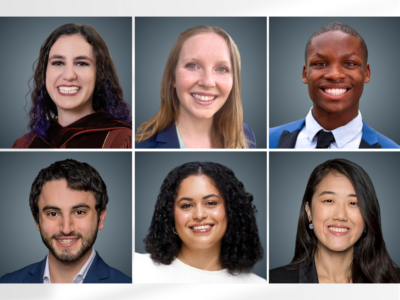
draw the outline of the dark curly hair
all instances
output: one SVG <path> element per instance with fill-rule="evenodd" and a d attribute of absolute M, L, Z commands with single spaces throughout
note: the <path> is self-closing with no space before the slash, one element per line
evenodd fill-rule
<path fill-rule="evenodd" d="M 29 112 L 29 122 L 28 129 L 41 137 L 46 137 L 46 132 L 50 125 L 50 120 L 58 116 L 57 107 L 49 95 L 46 88 L 46 74 L 50 50 L 60 36 L 70 36 L 76 34 L 83 36 L 89 44 L 93 46 L 93 54 L 96 60 L 96 81 L 93 96 L 93 108 L 95 111 L 102 110 L 106 112 L 112 117 L 120 120 L 128 124 L 132 124 L 129 107 L 123 98 L 123 94 L 114 64 L 107 46 L 104 40 L 98 32 L 92 26 L 70 23 L 61 26 L 54 30 L 41 46 L 39 57 L 35 62 L 33 66 L 34 74 L 30 80 L 33 80 L 33 89 L 31 93 L 32 106 Z"/>
<path fill-rule="evenodd" d="M 354 245 L 353 260 L 350 267 L 351 273 L 351 278 L 353 283 L 399 283 L 400 281 L 397 273 L 396 266 L 388 254 L 383 237 L 381 226 L 381 220 L 379 204 L 372 181 L 366 172 L 358 165 L 353 162 L 343 159 L 333 159 L 325 162 L 319 165 L 315 168 L 310 176 L 303 199 L 301 206 L 296 239 L 295 254 L 293 259 L 290 265 L 297 265 L 306 260 L 309 266 L 315 255 L 318 245 L 318 240 L 313 230 L 309 229 L 309 220 L 305 208 L 307 201 L 312 207 L 312 199 L 318 185 L 328 174 L 341 174 L 347 177 L 353 186 L 356 193 L 360 211 L 365 223 L 366 230 Z"/>
<path fill-rule="evenodd" d="M 219 259 L 221 267 L 228 270 L 229 273 L 236 275 L 242 273 L 248 273 L 257 261 L 261 260 L 263 256 L 263 250 L 259 239 L 255 216 L 256 210 L 255 205 L 252 204 L 253 196 L 245 191 L 243 183 L 238 180 L 232 170 L 220 164 L 211 162 L 190 162 L 177 167 L 170 172 L 165 179 L 161 187 L 148 235 L 144 240 L 146 247 L 146 251 L 151 254 L 151 258 L 158 263 L 169 265 L 178 254 L 181 247 L 182 242 L 178 235 L 174 234 L 172 229 L 175 227 L 174 214 L 174 205 L 181 182 L 186 178 L 192 175 L 204 175 L 209 177 L 222 196 L 225 202 L 225 206 L 228 223 L 226 231 L 222 239 L 221 248 Z"/>
<path fill-rule="evenodd" d="M 39 210 L 38 206 L 39 196 L 41 193 L 43 185 L 48 181 L 64 179 L 67 181 L 67 186 L 73 190 L 78 190 L 91 191 L 96 199 L 96 209 L 99 217 L 101 211 L 105 209 L 108 202 L 107 188 L 99 173 L 91 166 L 86 163 L 82 163 L 72 159 L 67 159 L 63 161 L 57 161 L 48 167 L 41 170 L 35 179 L 32 185 L 29 200 L 30 208 L 36 222 L 39 223 Z"/>

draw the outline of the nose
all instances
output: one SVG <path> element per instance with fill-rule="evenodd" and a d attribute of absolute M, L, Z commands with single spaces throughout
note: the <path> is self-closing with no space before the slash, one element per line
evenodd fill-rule
<path fill-rule="evenodd" d="M 346 76 L 342 67 L 340 64 L 332 64 L 328 69 L 326 75 L 325 73 L 325 78 L 330 80 L 337 81 L 343 80 L 345 77 Z"/>
<path fill-rule="evenodd" d="M 333 217 L 334 220 L 346 222 L 348 221 L 347 211 L 346 208 L 346 204 L 340 204 L 336 206 Z"/>
<path fill-rule="evenodd" d="M 199 85 L 204 87 L 207 88 L 211 88 L 215 86 L 215 80 L 213 72 L 211 69 L 207 69 L 203 70 L 201 77 L 199 81 Z"/>
<path fill-rule="evenodd" d="M 68 215 L 67 216 L 63 216 L 60 221 L 60 232 L 63 234 L 68 235 L 72 232 L 74 231 L 73 219 Z"/>
<path fill-rule="evenodd" d="M 193 211 L 193 219 L 196 220 L 201 220 L 199 221 L 206 219 L 208 217 L 207 210 L 201 205 L 197 205 Z"/>
<path fill-rule="evenodd" d="M 63 78 L 68 81 L 72 81 L 76 79 L 77 77 L 75 69 L 73 64 L 68 64 L 70 65 L 66 65 L 64 68 Z"/>

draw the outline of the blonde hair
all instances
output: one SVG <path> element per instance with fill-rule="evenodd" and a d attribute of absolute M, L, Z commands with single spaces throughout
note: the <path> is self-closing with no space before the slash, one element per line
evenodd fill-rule
<path fill-rule="evenodd" d="M 227 44 L 229 49 L 232 67 L 233 79 L 232 89 L 226 102 L 214 116 L 213 123 L 213 144 L 218 148 L 249 148 L 244 134 L 243 125 L 243 114 L 241 96 L 240 76 L 241 66 L 239 50 L 229 34 L 219 27 L 213 26 L 202 25 L 186 30 L 180 34 L 169 55 L 162 79 L 160 95 L 161 101 L 161 105 L 156 115 L 152 118 L 144 123 L 139 127 L 135 136 L 135 142 L 140 142 L 148 139 L 168 126 L 172 121 L 176 121 L 179 114 L 179 100 L 175 88 L 171 85 L 175 80 L 175 72 L 183 44 L 190 37 L 203 33 L 215 33 L 223 37 Z"/>

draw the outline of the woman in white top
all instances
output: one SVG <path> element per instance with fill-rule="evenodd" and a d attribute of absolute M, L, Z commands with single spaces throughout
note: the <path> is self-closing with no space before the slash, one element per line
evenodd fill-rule
<path fill-rule="evenodd" d="M 148 235 L 144 240 L 148 254 L 136 254 L 135 262 L 136 274 L 136 282 L 181 283 L 267 283 L 264 279 L 250 272 L 255 263 L 263 257 L 263 250 L 260 242 L 254 213 L 256 209 L 252 202 L 254 197 L 245 191 L 243 184 L 236 178 L 232 170 L 220 164 L 209 162 L 191 162 L 175 168 L 168 174 L 161 187 Z"/>

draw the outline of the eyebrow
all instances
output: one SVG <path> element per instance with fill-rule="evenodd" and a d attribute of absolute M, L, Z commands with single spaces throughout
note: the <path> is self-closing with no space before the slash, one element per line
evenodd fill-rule
<path fill-rule="evenodd" d="M 81 204 L 78 204 L 72 207 L 71 209 L 84 208 L 90 209 L 90 206 L 84 203 L 79 203 Z M 50 210 L 56 210 L 61 211 L 61 208 L 54 206 L 52 206 L 48 205 L 43 208 L 43 211 Z"/>
<path fill-rule="evenodd" d="M 205 200 L 211 197 L 216 197 L 221 198 L 221 197 L 215 194 L 210 194 L 208 195 L 207 195 L 203 197 L 202 196 L 202 200 Z M 180 201 L 184 201 L 184 200 L 188 201 L 192 201 L 195 199 L 188 197 L 184 197 L 180 198 L 177 202 L 178 204 Z"/>
<path fill-rule="evenodd" d="M 326 194 L 333 195 L 337 195 L 335 192 L 331 191 L 324 191 L 317 197 L 319 197 Z M 356 194 L 350 194 L 346 197 L 355 197 L 357 198 Z"/>
<path fill-rule="evenodd" d="M 86 56 L 82 55 L 84 56 L 79 56 L 74 58 L 74 60 L 88 60 L 92 62 L 93 62 L 92 59 L 87 56 Z M 49 60 L 56 59 L 66 59 L 65 56 L 59 55 L 54 55 L 50 57 Z"/>
<path fill-rule="evenodd" d="M 351 53 L 342 55 L 342 57 L 351 57 L 351 56 L 355 55 L 361 58 L 361 56 L 355 52 L 354 51 Z M 326 56 L 318 52 L 315 53 L 311 55 L 310 54 L 310 58 L 314 56 L 317 56 L 322 58 L 326 58 Z"/>
<path fill-rule="evenodd" d="M 181 60 L 185 63 L 189 63 L 188 62 L 194 61 L 196 62 L 201 61 L 201 60 L 195 57 L 191 57 L 189 58 Z M 231 62 L 226 60 L 220 60 L 222 61 L 218 61 L 217 64 L 220 64 L 231 65 Z"/>

